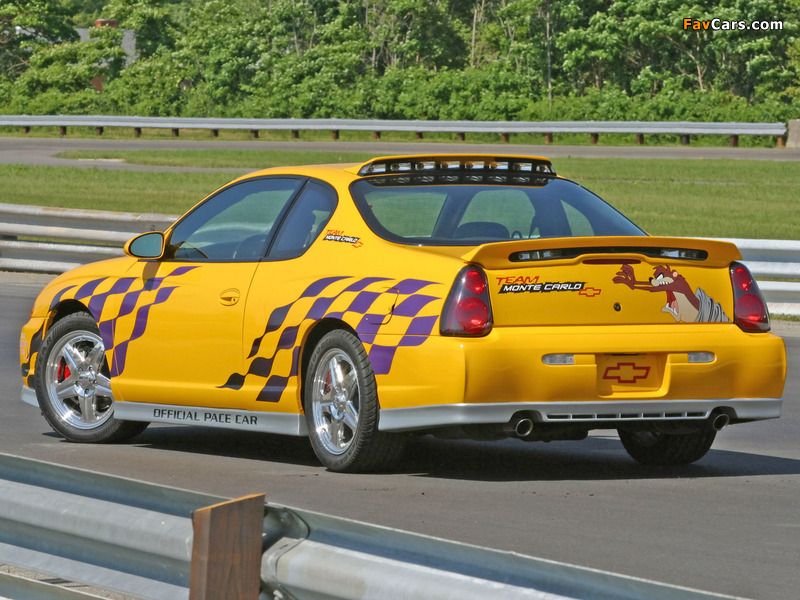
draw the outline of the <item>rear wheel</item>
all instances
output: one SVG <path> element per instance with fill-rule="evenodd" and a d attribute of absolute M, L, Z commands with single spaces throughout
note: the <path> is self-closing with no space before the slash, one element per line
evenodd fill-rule
<path fill-rule="evenodd" d="M 711 429 L 679 434 L 664 433 L 656 431 L 618 429 L 618 434 L 623 445 L 630 456 L 638 462 L 648 465 L 683 465 L 692 463 L 702 458 L 708 451 L 715 440 L 716 432 Z"/>
<path fill-rule="evenodd" d="M 304 406 L 311 444 L 319 460 L 330 470 L 348 472 L 376 470 L 388 467 L 398 460 L 405 446 L 405 436 L 378 431 L 379 407 L 375 378 L 371 364 L 363 346 L 355 335 L 345 330 L 334 330 L 322 337 L 311 356 L 304 383 Z"/>
<path fill-rule="evenodd" d="M 84 313 L 75 313 L 56 322 L 46 336 L 38 356 L 35 371 L 35 385 L 39 404 L 43 414 L 53 429 L 67 439 L 76 442 L 111 442 L 125 440 L 142 432 L 147 426 L 147 422 L 133 422 L 116 420 L 113 415 L 114 404 L 104 346 L 97 326 L 92 317 Z"/>

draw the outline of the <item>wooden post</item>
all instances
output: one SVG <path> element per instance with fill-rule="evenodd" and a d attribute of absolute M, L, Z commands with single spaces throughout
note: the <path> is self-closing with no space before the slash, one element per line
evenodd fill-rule
<path fill-rule="evenodd" d="M 644 143 L 644 134 L 636 134 L 635 140 L 637 145 L 643 145 Z"/>
<path fill-rule="evenodd" d="M 376 140 L 381 138 L 381 132 L 379 131 L 374 131 L 373 134 L 373 139 L 377 139 Z"/>
<path fill-rule="evenodd" d="M 96 135 L 101 136 L 103 135 L 104 131 L 104 127 L 100 126 L 97 126 L 96 129 Z"/>
<path fill-rule="evenodd" d="M 30 132 L 30 126 L 23 126 L 23 134 L 29 134 Z"/>
<path fill-rule="evenodd" d="M 593 134 L 590 134 L 590 140 L 592 145 L 596 145 L 598 142 L 599 138 L 599 134 L 595 133 L 591 133 Z"/>
<path fill-rule="evenodd" d="M 262 554 L 262 538 L 265 509 L 265 494 L 257 494 L 196 510 L 193 514 L 193 542 L 189 600 L 257 600 L 260 592 L 260 569 Z"/>
<path fill-rule="evenodd" d="M 730 147 L 738 147 L 739 145 L 739 136 L 737 135 L 731 135 L 729 139 L 729 143 Z"/>
<path fill-rule="evenodd" d="M 545 136 L 545 144 L 552 144 L 553 142 L 553 134 L 551 133 L 546 133 Z"/>
<path fill-rule="evenodd" d="M 681 145 L 685 146 L 689 146 L 690 144 L 690 135 L 686 134 L 682 134 L 681 137 Z"/>
<path fill-rule="evenodd" d="M 456 136 L 458 141 L 465 141 L 465 133 L 461 132 L 460 132 L 456 134 Z"/>
<path fill-rule="evenodd" d="M 179 137 L 179 129 L 177 128 L 173 128 L 172 131 L 172 137 Z"/>
<path fill-rule="evenodd" d="M 777 136 L 777 148 L 786 148 L 787 137 L 784 135 L 781 135 Z"/>
<path fill-rule="evenodd" d="M 424 138 L 423 132 L 417 131 L 419 132 L 415 132 L 415 139 L 420 140 Z"/>
<path fill-rule="evenodd" d="M 134 137 L 136 138 L 140 138 L 142 134 L 142 128 L 140 127 L 135 127 L 134 130 Z"/>
<path fill-rule="evenodd" d="M 253 139 L 258 139 L 259 137 L 259 131 L 257 130 L 250 130 L 250 137 Z"/>
<path fill-rule="evenodd" d="M 67 127 L 65 126 L 60 126 L 59 129 L 59 135 L 63 136 L 66 135 L 67 135 Z"/>
<path fill-rule="evenodd" d="M 291 139 L 298 139 L 299 137 L 299 130 L 291 130 Z"/>
<path fill-rule="evenodd" d="M 509 143 L 510 137 L 511 136 L 507 133 L 503 133 L 502 135 L 501 133 L 501 141 L 504 143 Z"/>
<path fill-rule="evenodd" d="M 212 129 L 211 132 L 211 136 L 215 138 L 219 137 L 219 130 L 217 129 Z"/>
<path fill-rule="evenodd" d="M 337 130 L 333 130 L 332 133 L 332 140 L 338 140 L 339 138 L 339 131 Z"/>

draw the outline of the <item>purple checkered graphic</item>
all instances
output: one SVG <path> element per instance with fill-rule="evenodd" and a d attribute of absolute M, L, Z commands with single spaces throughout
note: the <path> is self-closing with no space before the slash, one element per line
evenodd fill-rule
<path fill-rule="evenodd" d="M 364 315 L 355 329 L 363 343 L 372 345 L 387 315 L 367 313 L 378 297 L 389 291 L 408 296 L 394 309 L 393 314 L 402 317 L 414 317 L 397 346 L 372 346 L 369 354 L 378 375 L 389 373 L 395 352 L 399 346 L 412 346 L 421 344 L 426 340 L 439 316 L 419 317 L 415 316 L 426 306 L 440 297 L 416 293 L 421 290 L 438 282 L 415 279 L 409 279 L 398 281 L 383 277 L 369 277 L 355 280 L 341 291 L 330 297 L 319 296 L 332 284 L 349 278 L 343 276 L 323 278 L 310 284 L 296 300 L 271 312 L 264 333 L 254 340 L 248 358 L 252 359 L 245 374 L 233 373 L 220 388 L 241 389 L 248 374 L 268 378 L 258 397 L 258 401 L 277 402 L 284 390 L 290 377 L 298 374 L 300 346 L 297 341 L 300 323 L 308 319 L 316 321 L 325 318 L 342 318 L 346 312 Z M 317 296 L 304 316 L 298 320 L 297 324 L 286 327 L 285 321 L 291 309 L 299 300 Z M 287 377 L 271 373 L 277 354 L 290 349 L 293 353 L 292 365 Z M 256 357 L 266 335 L 285 326 L 271 357 Z M 327 312 L 337 299 L 347 293 L 358 293 L 344 311 Z M 368 286 L 383 281 L 390 282 L 385 291 L 365 291 Z"/>

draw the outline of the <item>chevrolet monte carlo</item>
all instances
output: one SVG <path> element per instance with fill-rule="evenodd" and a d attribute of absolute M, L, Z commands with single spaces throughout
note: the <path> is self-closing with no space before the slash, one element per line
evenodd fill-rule
<path fill-rule="evenodd" d="M 145 232 L 126 243 L 124 257 L 83 266 L 59 276 L 41 292 L 21 333 L 22 400 L 39 408 L 53 430 L 74 442 L 112 442 L 130 439 L 152 422 L 223 427 L 308 437 L 319 460 L 333 471 L 370 471 L 397 464 L 409 436 L 426 434 L 474 439 L 581 440 L 593 429 L 616 429 L 627 453 L 643 464 L 687 464 L 704 457 L 722 426 L 779 417 L 787 363 L 782 339 L 771 334 L 766 303 L 734 244 L 718 241 L 650 236 L 586 188 L 556 175 L 549 160 L 540 157 L 484 155 L 427 155 L 377 158 L 357 166 L 309 166 L 267 169 L 236 179 L 196 205 L 164 232 Z"/>

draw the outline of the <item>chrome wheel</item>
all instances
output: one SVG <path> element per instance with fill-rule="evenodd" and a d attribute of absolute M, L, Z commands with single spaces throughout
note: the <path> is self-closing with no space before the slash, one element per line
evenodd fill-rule
<path fill-rule="evenodd" d="M 45 337 L 37 358 L 34 375 L 37 398 L 44 417 L 55 431 L 70 441 L 97 443 L 123 441 L 141 433 L 147 426 L 147 422 L 123 421 L 114 418 L 114 402 L 104 345 L 96 323 L 89 314 L 80 312 L 68 315 L 54 323 Z"/>
<path fill-rule="evenodd" d="M 337 347 L 326 352 L 319 361 L 313 374 L 312 395 L 312 414 L 313 426 L 317 437 L 325 451 L 333 455 L 341 455 L 350 447 L 354 439 L 359 420 L 360 395 L 357 370 L 350 357 Z"/>
<path fill-rule="evenodd" d="M 83 430 L 96 428 L 112 417 L 113 399 L 108 372 L 105 366 L 105 349 L 100 336 L 92 332 L 77 330 L 60 338 L 54 345 L 46 360 L 44 376 L 46 384 L 47 400 L 55 413 L 62 421 L 71 426 Z"/>
<path fill-rule="evenodd" d="M 380 411 L 375 376 L 368 356 L 359 338 L 353 332 L 337 329 L 324 334 L 315 345 L 308 359 L 303 388 L 304 407 L 311 445 L 319 460 L 330 470 L 351 472 L 376 470 L 388 467 L 395 463 L 401 455 L 406 441 L 405 435 L 382 432 L 378 427 Z"/>

